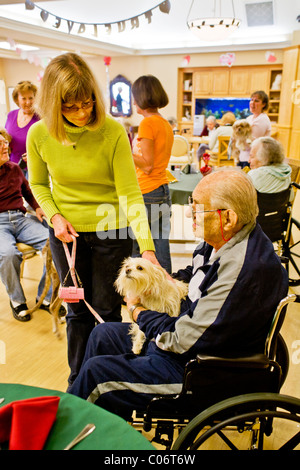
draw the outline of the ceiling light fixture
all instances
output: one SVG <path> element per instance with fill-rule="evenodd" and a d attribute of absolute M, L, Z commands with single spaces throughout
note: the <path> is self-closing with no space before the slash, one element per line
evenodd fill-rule
<path fill-rule="evenodd" d="M 222 40 L 226 38 L 232 34 L 240 25 L 241 21 L 239 19 L 235 18 L 235 14 L 233 0 L 231 0 L 233 16 L 231 17 L 223 16 L 221 13 L 221 0 L 218 0 L 219 8 L 219 14 L 217 17 L 217 0 L 214 0 L 214 8 L 213 17 L 189 19 L 190 14 L 195 0 L 192 0 L 191 6 L 189 12 L 187 20 L 187 24 L 190 30 L 201 39 L 204 41 L 217 41 Z"/>

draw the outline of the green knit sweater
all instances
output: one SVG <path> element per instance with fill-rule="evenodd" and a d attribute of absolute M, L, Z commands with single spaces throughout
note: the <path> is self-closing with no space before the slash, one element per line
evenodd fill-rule
<path fill-rule="evenodd" d="M 36 199 L 46 214 L 49 222 L 55 213 L 59 213 L 71 223 L 77 232 L 102 232 L 126 227 L 130 224 L 139 244 L 140 251 L 155 250 L 149 227 L 143 199 L 137 180 L 128 137 L 122 125 L 107 115 L 104 125 L 99 129 L 92 131 L 84 127 L 79 128 L 66 125 L 67 135 L 74 145 L 63 145 L 51 137 L 43 120 L 39 121 L 30 128 L 27 138 L 27 146 L 29 177 L 29 183 Z"/>

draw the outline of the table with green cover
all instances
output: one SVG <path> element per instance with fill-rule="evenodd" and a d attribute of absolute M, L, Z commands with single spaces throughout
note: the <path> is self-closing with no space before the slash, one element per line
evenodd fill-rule
<path fill-rule="evenodd" d="M 203 176 L 200 172 L 193 174 L 187 174 L 181 173 L 180 177 L 180 181 L 169 184 L 170 195 L 172 200 L 172 204 L 178 204 L 183 205 L 188 204 L 188 197 L 191 196 L 194 189 Z"/>
<path fill-rule="evenodd" d="M 48 436 L 44 450 L 61 450 L 81 431 L 86 424 L 91 423 L 96 424 L 96 429 L 87 437 L 73 448 L 79 450 L 155 450 L 151 443 L 141 434 L 120 417 L 105 410 L 80 398 L 64 392 L 17 384 L 0 384 L 0 398 L 5 397 L 4 401 L 0 406 L 2 407 L 13 401 L 22 400 L 35 397 L 54 396 L 60 397 L 56 420 Z"/>

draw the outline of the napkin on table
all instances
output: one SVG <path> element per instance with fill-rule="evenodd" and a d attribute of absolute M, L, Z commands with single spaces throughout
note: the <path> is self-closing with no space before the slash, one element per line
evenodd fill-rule
<path fill-rule="evenodd" d="M 46 396 L 44 397 L 38 397 L 22 400 L 15 401 L 0 408 L 0 443 L 9 441 L 9 450 L 42 450 L 44 446 L 50 431 L 55 421 L 60 398 L 56 396 Z"/>

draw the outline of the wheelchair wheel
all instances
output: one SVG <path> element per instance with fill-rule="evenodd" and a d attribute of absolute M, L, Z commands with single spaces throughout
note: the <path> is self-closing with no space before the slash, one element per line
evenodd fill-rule
<path fill-rule="evenodd" d="M 300 400 L 292 397 L 270 393 L 258 393 L 254 394 L 243 395 L 225 400 L 209 408 L 194 418 L 180 434 L 173 445 L 172 450 L 196 450 L 200 449 L 219 450 L 276 450 L 300 450 L 300 434 L 299 430 L 300 416 Z"/>
<path fill-rule="evenodd" d="M 289 354 L 287 346 L 281 334 L 279 333 L 277 338 L 276 355 L 275 359 L 281 367 L 282 371 L 282 375 L 280 387 L 281 388 L 285 381 L 288 373 L 289 367 Z"/>
<path fill-rule="evenodd" d="M 300 225 L 298 221 L 292 218 L 291 221 L 292 226 L 291 227 L 291 232 L 293 235 L 293 243 L 289 245 L 289 246 L 285 248 L 285 255 L 289 260 L 288 272 L 289 274 L 289 284 L 292 288 L 300 285 L 300 270 L 298 266 L 299 262 L 300 254 L 300 244 L 299 235 Z"/>

